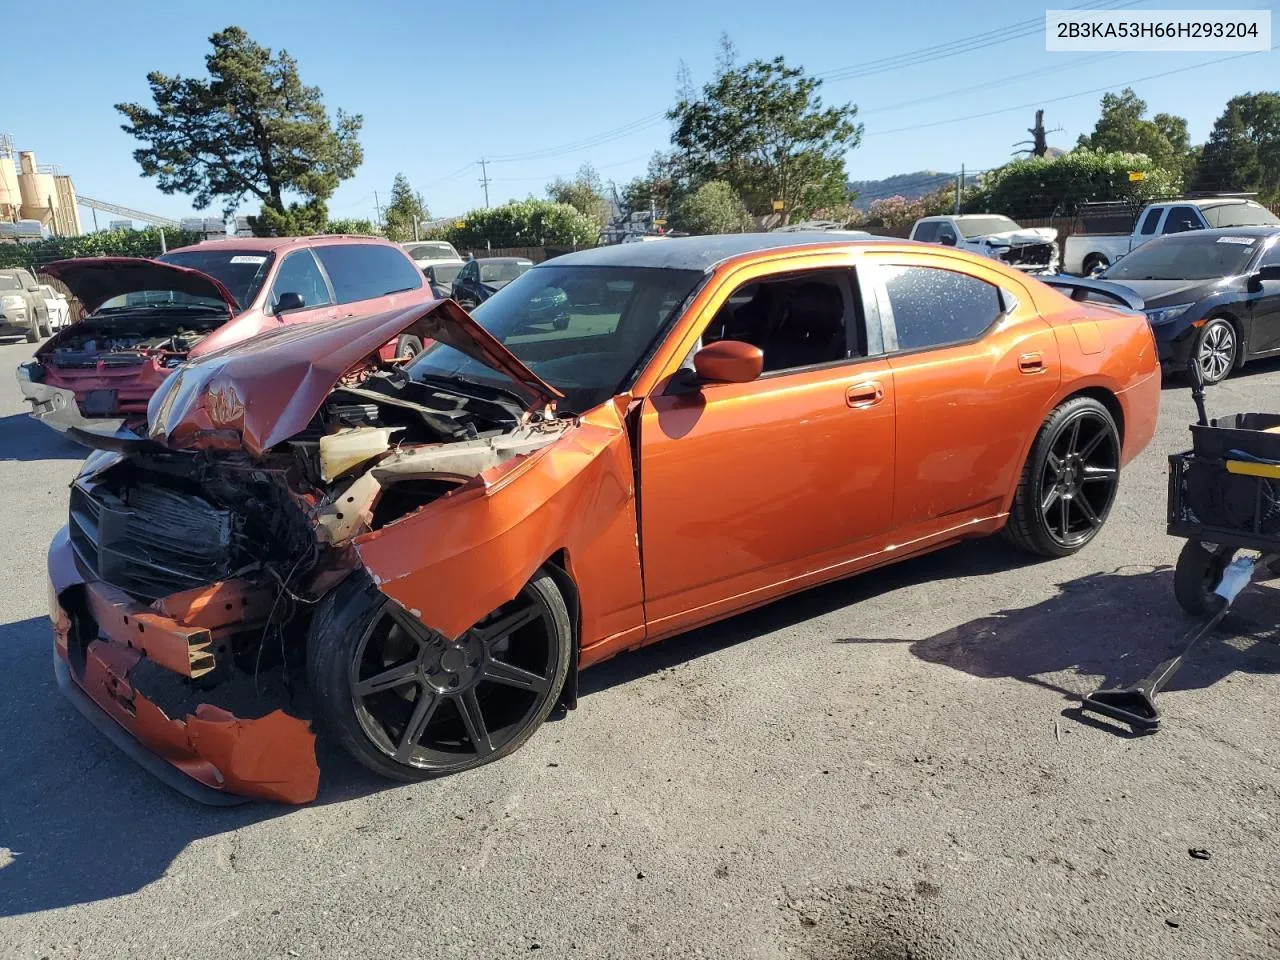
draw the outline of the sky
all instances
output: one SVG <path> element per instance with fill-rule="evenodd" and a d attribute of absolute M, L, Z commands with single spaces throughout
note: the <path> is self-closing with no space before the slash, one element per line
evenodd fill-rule
<path fill-rule="evenodd" d="M 698 87 L 712 75 L 722 32 L 730 35 L 740 60 L 780 57 L 824 78 L 824 101 L 856 104 L 865 137 L 845 160 L 849 179 L 874 179 L 917 170 L 980 170 L 1006 163 L 1043 106 L 1049 145 L 1069 147 L 1096 122 L 1101 92 L 1132 86 L 1150 110 L 1186 116 L 1193 142 L 1203 142 L 1230 95 L 1280 87 L 1280 53 L 1273 50 L 1220 63 L 1227 53 L 1047 53 L 1042 8 L 1016 1 L 875 3 L 855 0 L 647 0 L 642 4 L 551 0 L 450 4 L 288 0 L 195 4 L 134 0 L 61 0 L 55 5 L 6 4 L 4 21 L 10 37 L 56 36 L 56 41 L 8 44 L 0 61 L 0 130 L 44 164 L 58 164 L 86 196 L 173 218 L 197 214 L 187 197 L 162 194 L 131 158 L 137 142 L 120 128 L 119 102 L 151 103 L 145 77 L 149 71 L 202 77 L 211 33 L 239 24 L 259 43 L 295 57 L 304 82 L 321 88 L 326 107 L 363 115 L 364 164 L 329 200 L 330 217 L 372 217 L 400 172 L 424 195 L 433 216 L 456 216 L 485 203 L 479 160 L 487 157 L 490 204 L 544 193 L 545 183 L 588 162 L 618 186 L 643 171 L 652 152 L 668 145 L 669 125 L 662 115 L 674 100 L 682 60 Z M 1096 4 L 1143 9 L 1264 8 L 1257 0 L 1179 2 L 1175 0 L 1092 0 Z M 993 31 L 981 46 L 952 56 L 920 55 L 906 65 L 872 64 Z M 93 229 L 91 213 L 81 209 L 85 229 Z M 240 214 L 257 212 L 246 200 Z"/>

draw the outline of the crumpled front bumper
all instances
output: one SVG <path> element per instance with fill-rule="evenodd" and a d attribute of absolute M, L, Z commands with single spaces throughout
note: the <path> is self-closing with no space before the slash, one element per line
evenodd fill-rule
<path fill-rule="evenodd" d="M 214 653 L 234 600 L 238 617 L 255 598 L 232 581 L 144 607 L 107 585 L 89 578 L 79 563 L 65 526 L 54 539 L 49 551 L 50 617 L 53 622 L 55 675 L 64 694 L 105 735 L 151 773 L 195 800 L 223 805 L 253 798 L 293 804 L 308 803 L 317 795 L 319 772 L 315 755 L 315 737 L 308 722 L 277 708 L 257 718 L 242 718 L 213 702 L 200 703 L 182 716 L 170 716 L 145 689 L 158 678 L 169 686 L 202 676 L 214 667 Z M 217 686 L 208 689 L 210 702 L 217 699 Z"/>
<path fill-rule="evenodd" d="M 16 374 L 20 390 L 32 407 L 32 417 L 56 430 L 65 433 L 73 428 L 84 432 L 106 436 L 119 434 L 126 418 L 118 417 L 88 418 L 82 414 L 73 391 L 39 382 L 33 375 L 40 366 L 35 360 L 18 365 Z"/>

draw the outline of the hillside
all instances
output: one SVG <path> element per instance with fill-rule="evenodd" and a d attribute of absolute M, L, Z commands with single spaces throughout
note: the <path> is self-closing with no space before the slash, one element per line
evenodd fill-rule
<path fill-rule="evenodd" d="M 934 191 L 945 184 L 954 184 L 957 174 L 935 171 L 923 170 L 910 173 L 898 174 L 879 180 L 849 181 L 848 188 L 858 194 L 854 202 L 855 207 L 865 210 L 872 201 L 900 194 L 907 199 L 914 199 Z"/>

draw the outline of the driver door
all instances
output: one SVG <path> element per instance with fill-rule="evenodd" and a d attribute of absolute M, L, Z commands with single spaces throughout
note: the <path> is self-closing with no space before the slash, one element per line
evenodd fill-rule
<path fill-rule="evenodd" d="M 695 326 L 698 346 L 708 339 L 747 340 L 764 349 L 765 373 L 749 383 L 709 383 L 681 389 L 676 378 L 661 382 L 641 408 L 639 429 L 639 497 L 646 614 L 651 639 L 669 634 L 837 575 L 881 548 L 894 511 L 895 397 L 892 371 L 884 358 L 875 301 L 865 304 L 848 254 L 824 254 L 786 260 L 786 273 L 777 262 L 747 266 L 725 279 Z M 788 343 L 784 325 L 821 319 L 795 312 L 795 302 L 816 283 L 840 293 L 824 307 L 811 298 L 805 309 L 834 309 L 842 331 L 839 347 L 832 354 L 808 353 L 803 341 Z M 772 287 L 770 302 L 760 306 L 762 287 Z"/>

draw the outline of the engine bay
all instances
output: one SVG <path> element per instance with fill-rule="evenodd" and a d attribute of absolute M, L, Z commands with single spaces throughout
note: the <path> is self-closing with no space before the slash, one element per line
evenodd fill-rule
<path fill-rule="evenodd" d="M 137 316 L 98 318 L 90 317 L 75 324 L 41 350 L 37 357 L 43 361 L 62 368 L 93 367 L 101 360 L 109 364 L 128 364 L 141 363 L 150 356 L 162 366 L 175 366 L 183 361 L 193 347 L 225 322 L 225 316 L 219 316 L 184 313 L 180 316 Z"/>

